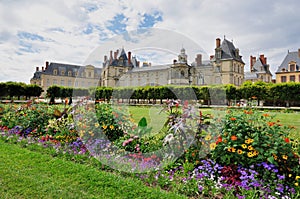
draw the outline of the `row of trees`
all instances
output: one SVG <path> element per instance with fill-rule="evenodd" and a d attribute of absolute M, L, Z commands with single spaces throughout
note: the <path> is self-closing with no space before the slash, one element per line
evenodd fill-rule
<path fill-rule="evenodd" d="M 227 105 L 231 105 L 233 101 L 239 101 L 243 99 L 250 100 L 264 101 L 264 105 L 288 106 L 293 105 L 297 106 L 300 105 L 300 83 L 293 83 L 295 82 L 277 84 L 261 82 L 251 83 L 253 82 L 245 82 L 240 88 L 233 85 L 207 86 L 157 86 L 135 87 L 120 87 L 116 88 L 104 87 L 99 87 L 87 89 L 75 89 L 64 87 L 52 86 L 47 90 L 48 96 L 53 98 L 57 97 L 88 96 L 96 100 L 108 101 L 112 99 L 121 101 L 126 100 L 130 103 L 156 103 L 157 99 L 162 103 L 162 99 L 201 100 L 203 104 Z"/>
<path fill-rule="evenodd" d="M 22 82 L 0 82 L 0 98 L 13 99 L 15 96 L 19 101 L 22 96 L 26 99 L 28 99 L 31 97 L 36 97 L 40 96 L 43 91 L 41 87 L 37 85 L 21 83 Z"/>

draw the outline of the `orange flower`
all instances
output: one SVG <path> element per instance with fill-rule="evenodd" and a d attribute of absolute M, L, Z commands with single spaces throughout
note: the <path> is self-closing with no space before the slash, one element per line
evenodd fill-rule
<path fill-rule="evenodd" d="M 275 122 L 268 122 L 268 124 L 267 122 L 268 126 L 272 127 L 273 125 L 274 127 Z"/>
<path fill-rule="evenodd" d="M 223 137 L 219 136 L 217 141 L 216 144 L 218 144 L 218 143 L 222 142 L 222 138 Z"/>
<path fill-rule="evenodd" d="M 263 114 L 264 117 L 269 117 L 271 115 L 267 114 Z"/>
<path fill-rule="evenodd" d="M 286 143 L 289 143 L 290 142 L 289 138 L 286 138 L 284 139 Z"/>
<path fill-rule="evenodd" d="M 237 140 L 237 136 L 233 135 L 232 134 L 231 139 L 232 141 L 236 141 Z"/>
<path fill-rule="evenodd" d="M 235 121 L 237 119 L 233 117 L 230 118 L 231 121 Z"/>

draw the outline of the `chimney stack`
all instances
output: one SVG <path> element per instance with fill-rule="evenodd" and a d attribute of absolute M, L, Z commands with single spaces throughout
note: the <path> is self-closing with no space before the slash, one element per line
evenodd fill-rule
<path fill-rule="evenodd" d="M 260 57 L 260 59 L 263 65 L 264 64 L 265 66 L 266 62 L 265 64 L 265 59 L 264 54 L 261 54 Z"/>
<path fill-rule="evenodd" d="M 216 41 L 216 48 L 219 48 L 220 46 L 221 41 L 220 38 L 217 38 Z"/>
<path fill-rule="evenodd" d="M 300 59 L 300 47 L 298 50 L 298 56 Z"/>
<path fill-rule="evenodd" d="M 214 57 L 214 55 L 210 55 L 210 59 L 211 61 Z"/>
<path fill-rule="evenodd" d="M 131 52 L 129 50 L 128 55 L 128 63 L 130 66 L 131 62 Z"/>
<path fill-rule="evenodd" d="M 196 66 L 201 66 L 202 64 L 202 54 L 197 54 L 195 61 L 196 62 Z"/>
<path fill-rule="evenodd" d="M 42 67 L 42 72 L 44 72 L 44 67 Z"/>
<path fill-rule="evenodd" d="M 49 64 L 49 63 L 50 62 L 46 61 L 46 68 L 45 68 L 47 71 Z"/>
<path fill-rule="evenodd" d="M 105 55 L 104 58 L 104 62 L 108 61 L 107 60 L 107 55 Z"/>
<path fill-rule="evenodd" d="M 112 60 L 113 59 L 112 54 L 112 49 L 110 52 L 110 60 Z"/>
<path fill-rule="evenodd" d="M 173 61 L 174 66 L 177 62 L 177 60 L 175 58 Z"/>
<path fill-rule="evenodd" d="M 39 71 L 39 67 L 36 67 L 36 71 Z"/>

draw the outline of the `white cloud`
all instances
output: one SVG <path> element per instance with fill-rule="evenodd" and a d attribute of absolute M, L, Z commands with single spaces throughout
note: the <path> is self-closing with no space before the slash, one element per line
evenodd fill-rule
<path fill-rule="evenodd" d="M 130 32 L 136 30 L 144 19 L 145 14 L 152 16 L 158 13 L 162 20 L 153 22 L 155 27 L 166 32 L 174 32 L 173 36 L 182 35 L 197 46 L 201 47 L 207 54 L 204 58 L 208 59 L 208 55 L 214 52 L 216 36 L 222 39 L 224 34 L 228 40 L 233 39 L 234 45 L 239 48 L 244 60 L 249 68 L 249 56 L 263 54 L 267 55 L 273 73 L 286 55 L 287 50 L 296 51 L 300 46 L 300 40 L 298 35 L 300 28 L 298 21 L 300 14 L 298 10 L 300 2 L 296 0 L 288 0 L 284 1 L 276 0 L 258 1 L 220 0 L 212 1 L 206 0 L 198 1 L 168 0 L 160 1 L 156 0 L 146 1 L 135 0 L 127 1 L 116 0 L 106 1 L 84 0 L 64 1 L 54 0 L 50 1 L 42 0 L 11 1 L 3 0 L 0 4 L 0 64 L 0 81 L 23 81 L 27 83 L 32 76 L 36 66 L 42 66 L 46 60 L 68 63 L 81 64 L 85 62 L 92 51 L 103 44 L 103 40 L 110 38 L 118 38 L 108 27 L 116 15 L 124 15 L 125 29 Z M 158 43 L 162 46 L 167 46 L 166 39 L 172 40 L 172 36 L 163 34 L 159 37 L 149 37 L 132 44 L 119 40 L 112 46 L 111 50 L 124 46 L 126 50 L 137 49 L 147 45 Z M 191 60 L 195 58 L 194 50 L 189 49 L 190 45 L 176 39 L 170 48 L 174 51 L 184 46 Z M 44 41 L 18 38 L 18 32 L 25 32 L 38 35 L 46 39 Z M 105 49 L 98 55 L 102 62 L 104 54 L 108 54 L 110 49 Z M 24 50 L 32 48 L 30 52 L 22 51 L 22 45 Z M 155 58 L 159 61 L 159 57 Z"/>

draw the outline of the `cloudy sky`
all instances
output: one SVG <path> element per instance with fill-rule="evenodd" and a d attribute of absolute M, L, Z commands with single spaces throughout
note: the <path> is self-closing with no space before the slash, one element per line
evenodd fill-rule
<path fill-rule="evenodd" d="M 146 1 L 136 0 L 120 1 L 114 0 L 107 1 L 101 0 L 70 0 L 66 1 L 58 0 L 0 0 L 0 81 L 19 81 L 28 83 L 37 66 L 42 67 L 46 61 L 83 65 L 91 62 L 97 66 L 101 66 L 104 54 L 110 55 L 108 51 L 123 47 L 142 60 L 153 62 L 158 64 L 170 59 L 170 63 L 183 46 L 186 50 L 191 62 L 194 58 L 196 53 L 202 53 L 206 60 L 214 51 L 216 37 L 233 40 L 234 45 L 239 49 L 248 70 L 250 54 L 256 56 L 263 54 L 267 57 L 273 74 L 286 55 L 288 50 L 297 51 L 300 46 L 300 14 L 299 10 L 300 0 L 252 0 L 248 1 L 234 0 L 150 0 Z M 161 59 L 152 51 L 159 51 Z"/>

